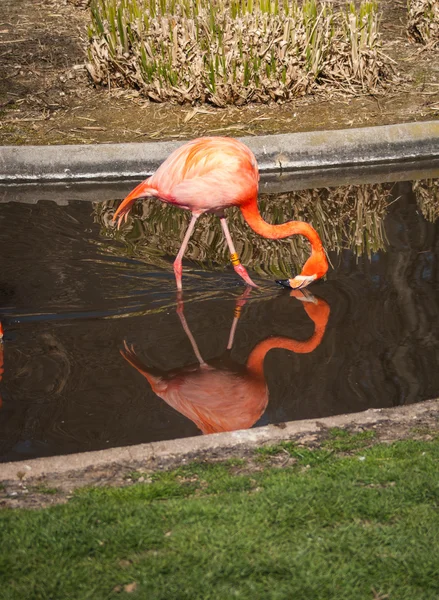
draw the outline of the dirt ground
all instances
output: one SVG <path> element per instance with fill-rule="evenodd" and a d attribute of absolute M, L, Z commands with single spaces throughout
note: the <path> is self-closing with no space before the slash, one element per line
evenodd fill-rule
<path fill-rule="evenodd" d="M 3 0 L 0 21 L 0 144 L 57 144 L 141 141 L 191 137 L 208 134 L 247 135 L 356 127 L 435 119 L 439 117 L 439 52 L 425 51 L 408 40 L 405 29 L 406 17 L 406 0 L 381 0 L 380 5 L 383 13 L 381 30 L 385 41 L 384 52 L 394 60 L 395 71 L 401 75 L 401 81 L 379 96 L 312 97 L 281 105 L 251 105 L 241 108 L 216 109 L 210 106 L 183 106 L 145 102 L 137 93 L 93 87 L 84 68 L 87 23 L 89 12 L 67 0 Z"/>
<path fill-rule="evenodd" d="M 286 452 L 266 457 L 262 463 L 253 445 L 233 446 L 220 446 L 217 450 L 197 452 L 183 456 L 154 457 L 140 462 L 133 461 L 116 463 L 36 477 L 27 477 L 24 468 L 20 473 L 20 463 L 16 463 L 18 479 L 6 480 L 0 483 L 0 508 L 39 508 L 67 502 L 72 496 L 75 489 L 87 486 L 130 486 L 137 482 L 149 483 L 151 474 L 158 471 L 174 469 L 192 461 L 214 462 L 235 459 L 242 459 L 246 462 L 232 469 L 238 474 L 251 473 L 269 467 L 285 468 L 293 465 L 296 460 Z M 396 409 L 385 409 L 369 424 L 361 416 L 342 428 L 350 433 L 373 431 L 375 435 L 367 441 L 368 446 L 379 443 L 390 443 L 402 439 L 430 440 L 439 435 L 439 399 Z M 331 429 L 325 424 L 317 420 L 315 426 L 304 432 L 284 437 L 302 447 L 313 449 L 318 448 L 329 438 Z M 278 424 L 282 430 L 286 424 Z"/>

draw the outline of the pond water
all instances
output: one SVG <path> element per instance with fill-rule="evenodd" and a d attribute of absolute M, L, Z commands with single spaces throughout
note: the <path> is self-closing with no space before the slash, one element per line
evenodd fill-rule
<path fill-rule="evenodd" d="M 439 171 L 435 169 L 379 178 L 362 173 L 361 183 L 349 184 L 349 171 L 318 183 L 318 188 L 288 190 L 288 180 L 262 185 L 261 212 L 272 223 L 298 218 L 312 222 L 322 236 L 332 265 L 326 280 L 308 287 L 310 294 L 292 293 L 275 285 L 273 280 L 299 269 L 309 249 L 304 241 L 295 237 L 280 242 L 260 239 L 243 223 L 238 212 L 231 211 L 229 224 L 241 257 L 260 289 L 247 291 L 228 263 L 228 253 L 215 218 L 201 218 L 183 266 L 184 304 L 177 304 L 172 264 L 189 215 L 153 201 L 137 205 L 135 213 L 118 233 L 110 221 L 119 200 L 135 184 L 128 182 L 87 188 L 78 194 L 78 187 L 38 188 L 8 188 L 0 205 L 0 318 L 6 331 L 2 359 L 0 350 L 0 458 L 5 461 L 92 450 L 364 410 L 412 403 L 439 396 L 439 301 L 438 278 L 439 238 Z"/>

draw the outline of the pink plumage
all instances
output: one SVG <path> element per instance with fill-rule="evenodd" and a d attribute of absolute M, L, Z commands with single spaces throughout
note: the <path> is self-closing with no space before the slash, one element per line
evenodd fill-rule
<path fill-rule="evenodd" d="M 240 261 L 230 234 L 224 210 L 232 206 L 239 206 L 246 221 L 259 234 L 272 239 L 279 239 L 294 234 L 300 234 L 307 237 L 312 247 L 312 252 L 299 277 L 288 280 L 288 286 L 297 289 L 302 288 L 326 273 L 328 265 L 321 241 L 315 230 L 308 224 L 296 220 L 282 225 L 270 225 L 261 218 L 257 205 L 259 174 L 256 158 L 245 144 L 235 139 L 224 137 L 204 137 L 188 142 L 173 152 L 164 162 L 153 175 L 138 185 L 124 200 L 118 208 L 114 216 L 119 226 L 127 216 L 134 202 L 140 198 L 155 197 L 164 202 L 170 203 L 192 212 L 192 218 L 174 263 L 174 269 L 178 291 L 182 289 L 182 258 L 199 216 L 208 212 L 218 214 L 230 252 L 231 260 L 235 270 L 249 286 L 257 287 Z"/>
<path fill-rule="evenodd" d="M 188 142 L 173 152 L 162 164 L 154 174 L 139 185 L 131 192 L 117 210 L 115 217 L 121 219 L 130 209 L 135 200 L 141 197 L 156 197 L 165 202 L 177 205 L 198 215 L 207 212 L 220 213 L 223 209 L 244 203 L 257 195 L 258 189 L 259 174 L 256 160 L 250 149 L 241 142 L 233 138 L 205 137 Z"/>
<path fill-rule="evenodd" d="M 250 354 L 245 367 L 229 360 L 229 367 L 225 368 L 221 361 L 201 362 L 165 373 L 155 374 L 138 358 L 133 348 L 125 344 L 125 348 L 121 352 L 125 359 L 146 378 L 155 394 L 161 398 L 170 406 L 194 422 L 204 434 L 251 428 L 265 412 L 269 397 L 264 374 L 264 361 L 268 352 L 275 348 L 282 348 L 300 354 L 312 352 L 320 343 L 324 335 L 330 313 L 329 305 L 323 300 L 315 298 L 310 295 L 303 295 L 301 291 L 292 291 L 291 295 L 304 302 L 304 309 L 314 325 L 314 333 L 308 340 L 302 341 L 293 340 L 286 337 L 274 336 L 259 342 Z M 198 348 L 180 310 L 179 316 L 196 353 L 201 361 Z M 239 299 L 236 306 L 242 306 L 246 301 Z M 233 342 L 233 335 L 229 345 L 229 350 Z"/>

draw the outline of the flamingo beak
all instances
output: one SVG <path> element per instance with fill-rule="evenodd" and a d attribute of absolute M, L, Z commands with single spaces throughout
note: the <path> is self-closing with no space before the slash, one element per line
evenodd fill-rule
<path fill-rule="evenodd" d="M 277 280 L 275 282 L 284 287 L 293 289 L 295 290 L 299 290 L 304 288 L 317 279 L 317 275 L 307 276 L 299 275 L 291 279 Z"/>
<path fill-rule="evenodd" d="M 275 280 L 276 283 L 281 286 L 287 288 L 291 288 L 290 283 L 290 279 L 285 279 L 281 280 Z"/>

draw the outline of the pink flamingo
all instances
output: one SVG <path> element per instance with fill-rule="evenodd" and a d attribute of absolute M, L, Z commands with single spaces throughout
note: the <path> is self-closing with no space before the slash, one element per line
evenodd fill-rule
<path fill-rule="evenodd" d="M 265 411 L 268 401 L 268 390 L 265 380 L 263 368 L 265 356 L 271 349 L 281 348 L 298 353 L 310 353 L 319 345 L 324 335 L 330 312 L 328 304 L 323 300 L 299 291 L 292 291 L 291 295 L 304 302 L 304 309 L 314 324 L 314 333 L 307 341 L 298 341 L 279 336 L 270 337 L 258 343 L 249 356 L 245 366 L 230 362 L 225 368 L 223 360 L 204 361 L 186 322 L 181 304 L 178 313 L 183 327 L 190 341 L 198 363 L 168 372 L 155 374 L 137 357 L 133 348 L 125 344 L 125 349 L 121 351 L 122 356 L 147 379 L 153 391 L 169 405 L 194 422 L 204 434 L 250 428 Z M 235 332 L 241 309 L 246 301 L 248 293 L 244 292 L 237 302 L 227 350 L 231 350 Z"/>
<path fill-rule="evenodd" d="M 114 216 L 120 226 L 125 216 L 125 220 L 133 204 L 137 199 L 155 197 L 163 201 L 191 211 L 192 217 L 180 248 L 174 263 L 174 271 L 178 290 L 182 291 L 182 259 L 198 218 L 202 213 L 213 213 L 218 215 L 229 248 L 231 261 L 235 270 L 248 285 L 257 287 L 248 275 L 247 271 L 240 261 L 230 234 L 224 210 L 232 206 L 239 206 L 245 220 L 255 232 L 269 239 L 282 239 L 295 234 L 304 235 L 311 244 L 311 255 L 304 265 L 301 274 L 291 279 L 277 281 L 282 285 L 296 289 L 304 288 L 312 282 L 324 276 L 328 269 L 328 262 L 319 236 L 312 226 L 300 221 L 292 221 L 279 225 L 268 224 L 260 215 L 257 203 L 259 175 L 256 159 L 248 147 L 236 139 L 224 137 L 205 137 L 188 142 L 176 150 L 167 158 L 153 175 L 138 185 L 124 200 L 118 208 Z"/>

